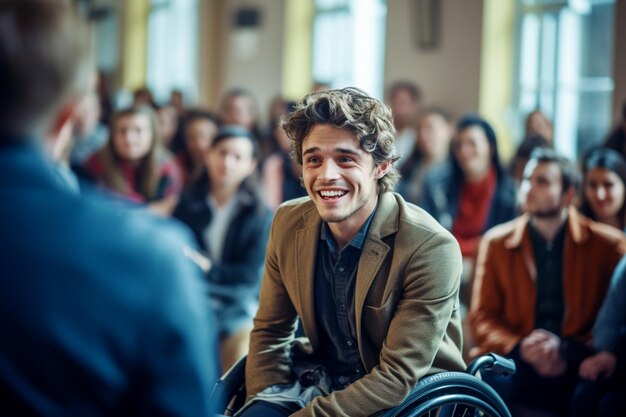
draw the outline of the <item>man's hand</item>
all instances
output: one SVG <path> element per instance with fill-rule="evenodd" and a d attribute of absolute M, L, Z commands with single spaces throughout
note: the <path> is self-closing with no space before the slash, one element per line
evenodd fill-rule
<path fill-rule="evenodd" d="M 616 364 L 616 357 L 613 353 L 606 351 L 602 351 L 590 357 L 589 357 L 582 362 L 579 368 L 579 376 L 584 379 L 595 381 L 601 378 L 607 378 L 611 376 L 615 370 Z"/>
<path fill-rule="evenodd" d="M 543 329 L 536 329 L 523 339 L 520 345 L 520 355 L 522 359 L 531 365 L 539 375 L 546 377 L 555 377 L 562 374 L 566 368 L 566 363 L 560 352 L 560 338 L 555 334 Z"/>

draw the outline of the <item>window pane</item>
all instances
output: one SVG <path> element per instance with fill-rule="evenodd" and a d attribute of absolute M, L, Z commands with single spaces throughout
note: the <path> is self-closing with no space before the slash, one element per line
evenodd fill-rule
<path fill-rule="evenodd" d="M 537 0 L 520 0 L 522 13 L 519 53 L 520 61 L 518 100 L 518 112 L 521 122 L 536 104 L 553 120 L 556 146 L 559 151 L 571 158 L 577 158 L 592 145 L 599 144 L 610 127 L 613 86 L 612 72 L 614 0 L 579 0 L 559 1 Z M 533 78 L 535 73 L 538 78 L 537 83 Z M 536 71 L 532 65 L 538 65 Z"/>

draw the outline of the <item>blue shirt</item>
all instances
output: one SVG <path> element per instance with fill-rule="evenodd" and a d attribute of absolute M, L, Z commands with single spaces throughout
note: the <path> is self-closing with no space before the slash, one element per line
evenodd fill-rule
<path fill-rule="evenodd" d="M 593 332 L 593 345 L 596 350 L 601 351 L 610 351 L 614 353 L 618 352 L 620 340 L 626 338 L 626 257 L 623 257 L 616 267 L 612 276 L 611 283 L 602 306 L 597 317 Z"/>
<path fill-rule="evenodd" d="M 315 274 L 315 311 L 320 339 L 318 355 L 319 361 L 325 366 L 332 381 L 332 390 L 341 389 L 363 376 L 364 370 L 357 344 L 355 306 L 355 284 L 359 261 L 369 226 L 376 210 L 373 211 L 360 230 L 344 248 L 339 251 L 327 223 L 322 221 L 320 236 L 320 242 L 318 246 Z"/>

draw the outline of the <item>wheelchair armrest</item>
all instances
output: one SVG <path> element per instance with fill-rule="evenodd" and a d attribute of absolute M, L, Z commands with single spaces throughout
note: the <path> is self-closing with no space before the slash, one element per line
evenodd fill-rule
<path fill-rule="evenodd" d="M 509 376 L 515 374 L 516 370 L 515 362 L 513 360 L 505 358 L 494 353 L 488 353 L 473 360 L 469 365 L 466 370 L 467 373 L 474 375 L 481 369 L 487 370 L 503 376 Z"/>

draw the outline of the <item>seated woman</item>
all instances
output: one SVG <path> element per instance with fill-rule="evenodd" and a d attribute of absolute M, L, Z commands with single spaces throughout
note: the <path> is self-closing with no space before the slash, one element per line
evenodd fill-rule
<path fill-rule="evenodd" d="M 401 178 L 397 187 L 397 192 L 403 196 L 407 201 L 417 204 L 420 200 L 423 187 L 423 183 L 426 173 L 434 166 L 446 160 L 450 154 L 450 144 L 454 130 L 454 126 L 451 121 L 451 116 L 443 109 L 432 107 L 422 112 L 418 118 L 416 126 L 417 133 L 415 147 L 412 153 L 402 167 Z"/>
<path fill-rule="evenodd" d="M 503 169 L 499 159 L 495 131 L 485 120 L 475 115 L 466 115 L 458 122 L 455 136 L 452 141 L 452 157 L 450 161 L 433 168 L 427 175 L 424 184 L 420 205 L 453 234 L 458 241 L 464 258 L 472 259 L 476 253 L 478 242 L 484 231 L 496 225 L 512 219 L 516 216 L 515 194 L 516 190 L 515 183 Z"/>
<path fill-rule="evenodd" d="M 205 155 L 211 144 L 219 129 L 217 116 L 208 111 L 198 109 L 189 111 L 185 116 L 184 121 L 184 143 L 182 148 L 177 154 L 177 160 L 183 171 L 185 183 L 189 183 L 197 180 L 204 172 L 204 161 Z"/>
<path fill-rule="evenodd" d="M 207 278 L 210 284 L 209 297 L 217 318 L 222 368 L 226 370 L 247 352 L 250 331 L 252 327 L 252 319 L 258 306 L 258 294 L 272 214 L 263 204 L 253 180 L 253 175 L 257 166 L 258 144 L 249 131 L 237 126 L 226 126 L 219 131 L 205 155 L 205 173 L 185 191 L 173 215 L 190 227 L 200 248 L 207 254 L 205 259 Z"/>
<path fill-rule="evenodd" d="M 583 197 L 580 211 L 585 215 L 593 220 L 613 226 L 621 230 L 625 230 L 626 222 L 626 162 L 620 153 L 607 148 L 597 148 L 589 152 L 586 156 L 583 163 Z"/>
<path fill-rule="evenodd" d="M 294 159 L 290 157 L 291 145 L 291 141 L 282 127 L 278 124 L 274 129 L 273 135 L 278 146 L 278 150 L 270 155 L 265 161 L 262 168 L 262 182 L 266 201 L 271 209 L 275 210 L 282 202 L 307 195 L 307 193 L 301 182 L 302 168 Z M 287 108 L 287 113 L 295 107 L 295 103 L 290 103 Z"/>
<path fill-rule="evenodd" d="M 150 107 L 143 106 L 130 108 L 117 112 L 113 117 L 110 128 L 111 133 L 107 145 L 87 160 L 85 170 L 101 185 L 115 194 L 133 202 L 147 204 L 152 211 L 168 216 L 175 206 L 182 188 L 182 179 L 180 170 L 171 155 L 158 144 L 155 114 Z"/>

